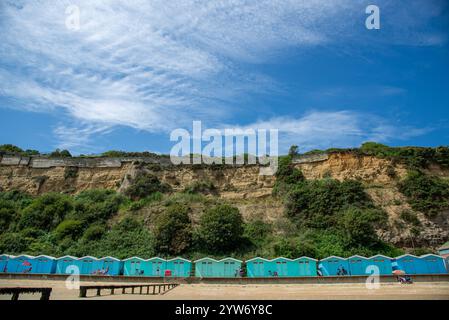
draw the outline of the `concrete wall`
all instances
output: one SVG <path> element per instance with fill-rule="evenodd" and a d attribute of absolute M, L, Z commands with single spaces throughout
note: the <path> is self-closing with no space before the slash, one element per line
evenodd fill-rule
<path fill-rule="evenodd" d="M 295 163 L 299 164 L 302 163 L 319 162 L 328 160 L 328 154 L 326 153 L 322 154 L 318 154 L 304 155 L 298 156 L 298 157 L 293 159 L 292 162 Z"/>

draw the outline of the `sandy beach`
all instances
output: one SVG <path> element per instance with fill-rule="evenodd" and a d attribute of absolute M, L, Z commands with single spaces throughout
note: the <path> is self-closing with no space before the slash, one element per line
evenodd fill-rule
<path fill-rule="evenodd" d="M 418 299 L 435 300 L 449 300 L 449 282 L 421 282 L 408 285 L 402 285 L 398 283 L 382 283 L 379 289 L 369 289 L 363 284 L 250 284 L 246 285 L 234 284 L 182 284 L 162 295 L 116 294 L 111 296 L 108 290 L 104 290 L 101 297 L 95 296 L 95 290 L 90 291 L 87 298 L 78 298 L 79 290 L 74 289 L 70 290 L 66 288 L 64 281 L 52 280 L 32 280 L 0 279 L 0 287 L 49 287 L 53 289 L 51 296 L 51 300 L 71 300 L 75 299 L 94 300 L 98 299 L 105 300 L 109 299 L 114 300 L 193 300 L 226 299 L 233 300 L 246 299 L 265 300 L 263 299 L 284 300 L 288 299 L 297 300 L 307 300 L 312 299 L 331 300 L 335 299 L 348 300 L 386 299 L 391 300 Z M 89 282 L 82 282 L 81 285 L 109 285 L 113 283 Z M 21 295 L 19 299 L 39 299 L 40 295 Z M 12 296 L 2 295 L 0 300 L 9 300 Z M 136 282 L 131 284 L 140 284 Z"/>

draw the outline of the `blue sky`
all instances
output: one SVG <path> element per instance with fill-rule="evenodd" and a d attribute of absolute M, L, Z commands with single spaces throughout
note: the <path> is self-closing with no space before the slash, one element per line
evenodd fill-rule
<path fill-rule="evenodd" d="M 0 144 L 13 143 L 21 147 L 46 151 L 66 147 L 74 153 L 95 153 L 112 150 L 169 152 L 174 143 L 169 140 L 170 132 L 177 127 L 192 130 L 192 121 L 201 120 L 204 128 L 274 128 L 279 130 L 280 151 L 284 152 L 294 143 L 303 151 L 317 148 L 353 147 L 372 140 L 396 146 L 405 145 L 435 146 L 448 144 L 449 138 L 449 8 L 446 1 L 427 0 L 415 1 L 312 0 L 304 1 L 139 1 L 6 1 L 0 4 Z M 365 7 L 374 3 L 380 8 L 381 30 L 365 29 Z M 75 31 L 66 27 L 66 8 L 74 4 L 80 9 L 80 29 Z"/>

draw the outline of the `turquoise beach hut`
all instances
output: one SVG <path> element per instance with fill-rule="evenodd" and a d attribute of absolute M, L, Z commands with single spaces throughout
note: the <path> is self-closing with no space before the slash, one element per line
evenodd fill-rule
<path fill-rule="evenodd" d="M 149 272 L 148 276 L 153 277 L 163 277 L 165 276 L 166 266 L 167 261 L 166 260 L 159 257 L 155 257 L 147 260 L 149 271 Z"/>
<path fill-rule="evenodd" d="M 247 273 L 247 277 L 253 278 L 262 277 L 270 277 L 269 272 L 270 269 L 271 271 L 271 260 L 259 257 L 258 257 L 247 260 L 246 263 Z"/>
<path fill-rule="evenodd" d="M 335 256 L 331 256 L 324 259 L 320 260 L 318 268 L 321 272 L 323 276 L 349 275 L 349 265 L 347 259 L 341 257 Z"/>
<path fill-rule="evenodd" d="M 392 269 L 392 258 L 390 257 L 378 254 L 369 258 L 368 259 L 369 266 L 373 266 L 377 267 L 380 275 L 391 275 L 393 270 Z M 373 271 L 372 271 L 371 271 L 367 273 L 372 275 Z"/>
<path fill-rule="evenodd" d="M 78 265 L 80 269 L 80 274 L 83 275 L 88 275 L 97 274 L 99 270 L 101 270 L 102 265 L 97 258 L 90 256 L 85 256 L 78 259 Z"/>
<path fill-rule="evenodd" d="M 426 262 L 418 257 L 410 254 L 406 254 L 401 256 L 395 258 L 395 259 L 400 270 L 402 270 L 407 274 L 411 275 L 416 274 L 426 274 L 427 269 Z"/>
<path fill-rule="evenodd" d="M 8 263 L 10 259 L 14 258 L 14 256 L 5 254 L 1 254 L 3 255 L 0 255 L 0 273 L 5 273 L 9 272 L 8 269 Z"/>
<path fill-rule="evenodd" d="M 425 254 L 427 255 L 420 256 L 420 259 L 424 261 L 426 265 L 426 273 L 429 274 L 446 274 L 447 272 L 445 265 L 445 261 L 444 261 L 443 257 L 433 254 Z"/>
<path fill-rule="evenodd" d="M 296 264 L 295 269 L 296 271 L 292 273 L 293 274 L 288 276 L 290 276 L 297 277 L 295 276 L 302 277 L 317 276 L 317 260 L 312 258 L 306 257 L 301 257 L 299 258 L 293 260 L 295 266 Z"/>
<path fill-rule="evenodd" d="M 80 271 L 80 265 L 77 257 L 69 256 L 71 255 L 67 255 L 56 259 L 56 274 L 66 274 L 79 273 Z"/>
<path fill-rule="evenodd" d="M 241 268 L 242 261 L 232 258 L 225 258 L 220 260 L 216 260 L 212 258 L 206 257 L 195 261 L 195 276 L 200 278 L 205 277 L 211 277 L 226 278 L 235 277 L 239 276 L 239 272 Z"/>
<path fill-rule="evenodd" d="M 25 255 L 20 255 L 10 259 L 8 262 L 7 268 L 9 273 L 31 273 L 34 267 L 34 258 L 33 256 Z"/>
<path fill-rule="evenodd" d="M 122 261 L 124 262 L 123 267 L 123 272 L 125 276 L 149 276 L 150 274 L 149 265 L 148 261 L 138 257 L 132 257 L 124 260 Z"/>
<path fill-rule="evenodd" d="M 352 256 L 347 259 L 349 267 L 349 274 L 354 276 L 359 275 L 366 275 L 367 273 L 367 268 L 370 262 L 368 258 L 357 255 L 353 255 L 355 256 Z"/>
<path fill-rule="evenodd" d="M 274 276 L 283 277 L 294 277 L 299 275 L 299 268 L 297 268 L 297 264 L 291 259 L 283 257 L 279 257 L 271 260 L 271 270 L 269 270 L 269 275 L 270 273 Z"/>
<path fill-rule="evenodd" d="M 99 271 L 98 269 L 98 274 L 114 276 L 121 275 L 123 270 L 123 263 L 122 261 L 118 259 L 113 257 L 108 256 L 100 259 L 98 259 L 98 267 L 100 267 Z"/>
<path fill-rule="evenodd" d="M 177 277 L 189 277 L 191 274 L 192 263 L 188 260 L 183 258 L 178 257 L 176 258 L 170 259 L 166 261 L 166 276 Z"/>
<path fill-rule="evenodd" d="M 39 255 L 33 259 L 34 265 L 34 266 L 31 272 L 33 273 L 42 274 L 51 274 L 55 273 L 56 269 L 56 260 L 54 257 L 43 255 Z"/>

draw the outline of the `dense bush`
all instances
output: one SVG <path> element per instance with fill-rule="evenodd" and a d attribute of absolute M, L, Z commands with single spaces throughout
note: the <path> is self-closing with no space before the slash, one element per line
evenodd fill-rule
<path fill-rule="evenodd" d="M 59 224 L 56 228 L 54 232 L 55 232 L 56 239 L 61 240 L 67 237 L 72 238 L 70 239 L 75 239 L 79 238 L 82 234 L 83 228 L 83 222 L 78 220 L 65 220 Z"/>
<path fill-rule="evenodd" d="M 326 227 L 333 224 L 334 220 L 334 215 L 344 208 L 349 206 L 368 207 L 372 207 L 372 203 L 360 182 L 351 180 L 340 182 L 336 180 L 328 179 L 320 180 L 306 181 L 296 184 L 294 188 L 288 193 L 286 203 L 286 212 L 288 216 L 305 225 L 316 227 Z"/>
<path fill-rule="evenodd" d="M 426 175 L 419 171 L 411 171 L 404 180 L 399 183 L 399 189 L 407 198 L 413 209 L 423 212 L 426 215 L 430 217 L 436 216 L 441 211 L 449 208 L 449 183 L 437 177 L 433 177 Z"/>
<path fill-rule="evenodd" d="M 64 218 L 67 214 L 73 211 L 73 201 L 69 196 L 55 193 L 48 193 L 34 199 L 23 211 L 19 221 L 19 228 L 34 227 L 42 230 L 49 231 L 55 228 Z"/>
<path fill-rule="evenodd" d="M 130 186 L 126 189 L 125 194 L 131 198 L 135 200 L 141 199 L 151 195 L 152 193 L 159 192 L 164 193 L 170 191 L 170 187 L 167 185 L 160 182 L 158 178 L 154 175 L 147 173 L 139 173 L 135 178 Z"/>
<path fill-rule="evenodd" d="M 199 241 L 199 247 L 205 251 L 213 253 L 230 251 L 238 247 L 243 235 L 243 219 L 238 209 L 228 205 L 224 204 L 215 206 L 209 209 L 201 216 L 197 232 L 197 236 Z"/>
<path fill-rule="evenodd" d="M 192 240 L 192 224 L 189 217 L 189 208 L 181 205 L 172 205 L 166 209 L 163 213 L 159 215 L 156 221 L 154 233 L 155 241 L 155 250 L 162 253 L 168 253 L 173 255 L 177 255 L 183 253 L 190 247 Z"/>

